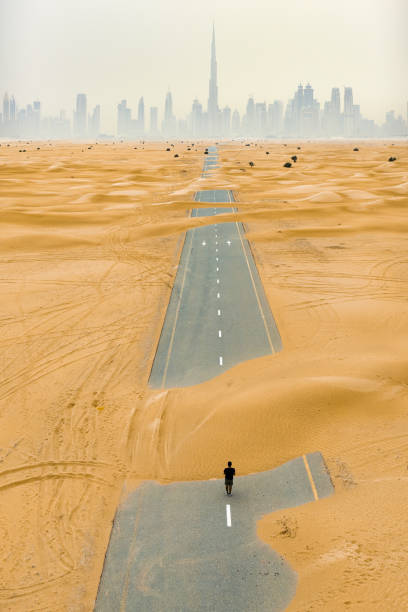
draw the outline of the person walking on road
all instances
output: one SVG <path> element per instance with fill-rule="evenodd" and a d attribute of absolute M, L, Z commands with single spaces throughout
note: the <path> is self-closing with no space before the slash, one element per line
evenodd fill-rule
<path fill-rule="evenodd" d="M 232 493 L 233 478 L 235 474 L 235 468 L 232 467 L 232 462 L 228 460 L 228 465 L 229 466 L 224 469 L 225 480 L 225 484 L 227 495 L 231 495 Z"/>

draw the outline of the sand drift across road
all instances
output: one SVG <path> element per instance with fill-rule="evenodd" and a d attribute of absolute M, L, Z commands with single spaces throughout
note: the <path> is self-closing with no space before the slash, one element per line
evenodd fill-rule
<path fill-rule="evenodd" d="M 238 222 L 224 222 L 220 220 L 215 224 L 193 229 L 187 232 L 179 266 L 151 373 L 149 383 L 152 387 L 163 388 L 194 385 L 212 378 L 240 362 L 277 352 L 282 348 L 281 339 L 268 303 L 242 224 Z M 234 207 L 223 207 L 218 204 L 233 202 L 233 193 L 228 190 L 197 191 L 195 198 L 197 202 L 213 203 L 213 207 L 192 209 L 192 217 L 208 217 L 234 212 Z"/>

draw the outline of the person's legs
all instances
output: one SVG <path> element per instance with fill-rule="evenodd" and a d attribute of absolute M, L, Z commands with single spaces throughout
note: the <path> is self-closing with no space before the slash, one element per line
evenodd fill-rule
<path fill-rule="evenodd" d="M 230 496 L 232 492 L 232 484 L 230 484 L 228 485 L 228 489 L 227 491 Z"/>

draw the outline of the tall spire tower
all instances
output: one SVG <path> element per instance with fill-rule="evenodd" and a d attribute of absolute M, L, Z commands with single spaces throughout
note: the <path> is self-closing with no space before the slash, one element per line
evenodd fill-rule
<path fill-rule="evenodd" d="M 217 132 L 219 112 L 218 103 L 217 69 L 215 35 L 215 25 L 213 24 L 212 40 L 211 47 L 211 56 L 210 75 L 209 86 L 208 109 L 209 130 L 211 135 L 213 135 Z"/>

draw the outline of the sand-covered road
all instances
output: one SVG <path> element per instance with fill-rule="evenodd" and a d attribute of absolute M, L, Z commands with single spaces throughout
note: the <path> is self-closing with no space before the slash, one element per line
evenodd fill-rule
<path fill-rule="evenodd" d="M 133 491 L 129 491 L 125 484 L 123 498 L 115 517 L 105 561 L 94 612 L 110 612 L 117 610 L 124 612 L 213 612 L 246 612 L 254 610 L 265 612 L 281 612 L 292 599 L 296 590 L 297 575 L 284 559 L 256 536 L 257 521 L 266 513 L 319 500 L 333 493 L 333 487 L 323 459 L 319 452 L 290 461 L 270 471 L 234 478 L 233 494 L 227 498 L 223 479 L 216 479 L 159 485 L 155 482 L 145 482 Z"/>
<path fill-rule="evenodd" d="M 336 483 L 336 495 L 315 504 L 266 516 L 258 524 L 258 534 L 285 558 L 299 574 L 298 590 L 289 610 L 407 610 L 405 579 L 408 552 L 408 522 L 404 504 L 408 491 L 407 377 L 408 298 L 408 155 L 405 143 L 378 142 L 238 144 L 219 147 L 220 167 L 201 178 L 204 146 L 127 143 L 88 145 L 64 143 L 1 143 L 0 152 L 0 327 L 0 609 L 10 611 L 92 610 L 114 513 L 124 479 L 202 480 L 218 476 L 226 459 L 231 458 L 241 474 L 267 470 L 306 452 L 322 451 Z M 212 380 L 188 389 L 148 390 L 147 381 L 172 286 L 185 230 L 207 223 L 203 218 L 188 218 L 194 192 L 210 188 L 231 189 L 239 198 L 237 221 L 243 221 L 283 343 L 283 352 L 239 365 Z M 282 166 L 295 153 L 299 159 L 291 169 Z"/>

